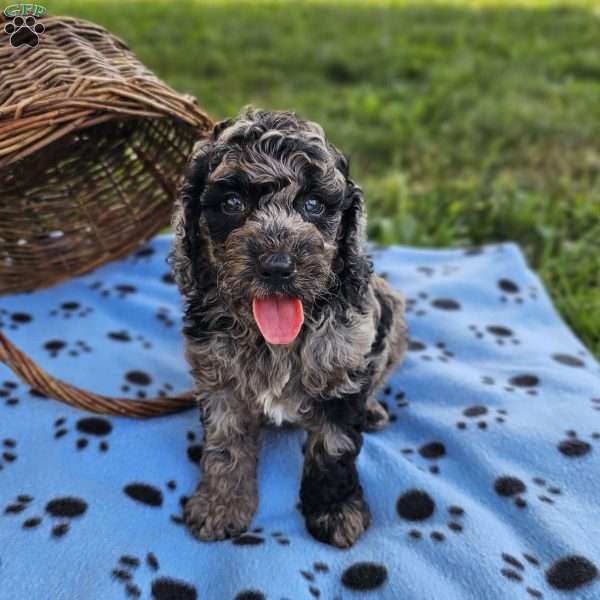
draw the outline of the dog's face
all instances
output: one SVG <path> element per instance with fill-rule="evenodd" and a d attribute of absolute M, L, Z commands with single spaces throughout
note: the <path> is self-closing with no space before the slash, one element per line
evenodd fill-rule
<path fill-rule="evenodd" d="M 305 312 L 310 312 L 317 302 L 333 293 L 360 294 L 368 278 L 369 266 L 364 253 L 364 213 L 360 189 L 349 179 L 347 161 L 326 139 L 320 126 L 285 112 L 248 111 L 236 119 L 217 124 L 210 139 L 199 142 L 194 151 L 175 216 L 176 250 L 173 263 L 176 279 L 186 295 L 198 293 L 209 285 L 215 285 L 219 295 L 236 318 L 255 321 L 266 340 L 274 345 L 291 343 L 301 328 Z"/>

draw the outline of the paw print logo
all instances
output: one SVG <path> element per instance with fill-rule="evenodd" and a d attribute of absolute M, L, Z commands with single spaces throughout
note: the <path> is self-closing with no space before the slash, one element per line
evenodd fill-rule
<path fill-rule="evenodd" d="M 37 22 L 35 16 L 29 15 L 24 18 L 20 16 L 16 16 L 13 21 L 6 24 L 3 31 L 10 36 L 10 42 L 13 47 L 17 48 L 25 45 L 34 48 L 39 45 L 39 35 L 45 31 L 44 25 Z"/>

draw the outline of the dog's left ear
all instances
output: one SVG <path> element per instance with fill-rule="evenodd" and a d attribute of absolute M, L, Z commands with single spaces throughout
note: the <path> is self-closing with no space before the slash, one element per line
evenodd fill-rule
<path fill-rule="evenodd" d="M 361 305 L 366 293 L 373 268 L 367 252 L 366 241 L 366 213 L 362 190 L 349 176 L 349 164 L 347 158 L 337 151 L 338 156 L 335 163 L 346 179 L 346 188 L 343 213 L 338 236 L 338 253 L 336 259 L 336 270 L 340 281 L 342 294 L 348 303 L 357 307 Z"/>

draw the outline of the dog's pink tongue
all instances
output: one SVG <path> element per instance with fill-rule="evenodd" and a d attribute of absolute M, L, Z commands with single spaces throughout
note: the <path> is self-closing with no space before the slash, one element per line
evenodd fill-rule
<path fill-rule="evenodd" d="M 303 308 L 300 299 L 276 296 L 271 296 L 266 298 L 253 300 L 253 315 L 262 334 L 266 341 L 271 344 L 290 344 L 298 336 L 304 320 Z"/>

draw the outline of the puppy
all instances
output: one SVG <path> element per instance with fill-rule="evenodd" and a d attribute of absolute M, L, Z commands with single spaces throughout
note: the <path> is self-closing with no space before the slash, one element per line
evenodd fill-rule
<path fill-rule="evenodd" d="M 201 481 L 184 509 L 185 522 L 193 535 L 202 540 L 219 540 L 240 534 L 249 526 L 258 505 L 256 472 L 259 431 L 266 418 L 278 425 L 285 421 L 301 425 L 307 433 L 299 503 L 308 529 L 317 540 L 342 548 L 350 547 L 369 526 L 370 516 L 355 464 L 362 445 L 362 431 L 379 429 L 388 422 L 388 414 L 375 398 L 375 392 L 404 354 L 407 342 L 403 298 L 374 274 L 365 247 L 365 212 L 361 189 L 350 179 L 347 159 L 327 140 L 321 127 L 289 113 L 247 109 L 238 118 L 217 123 L 210 138 L 196 143 L 174 211 L 174 245 L 169 259 L 185 304 L 184 328 L 185 352 L 194 380 L 204 433 Z"/>

